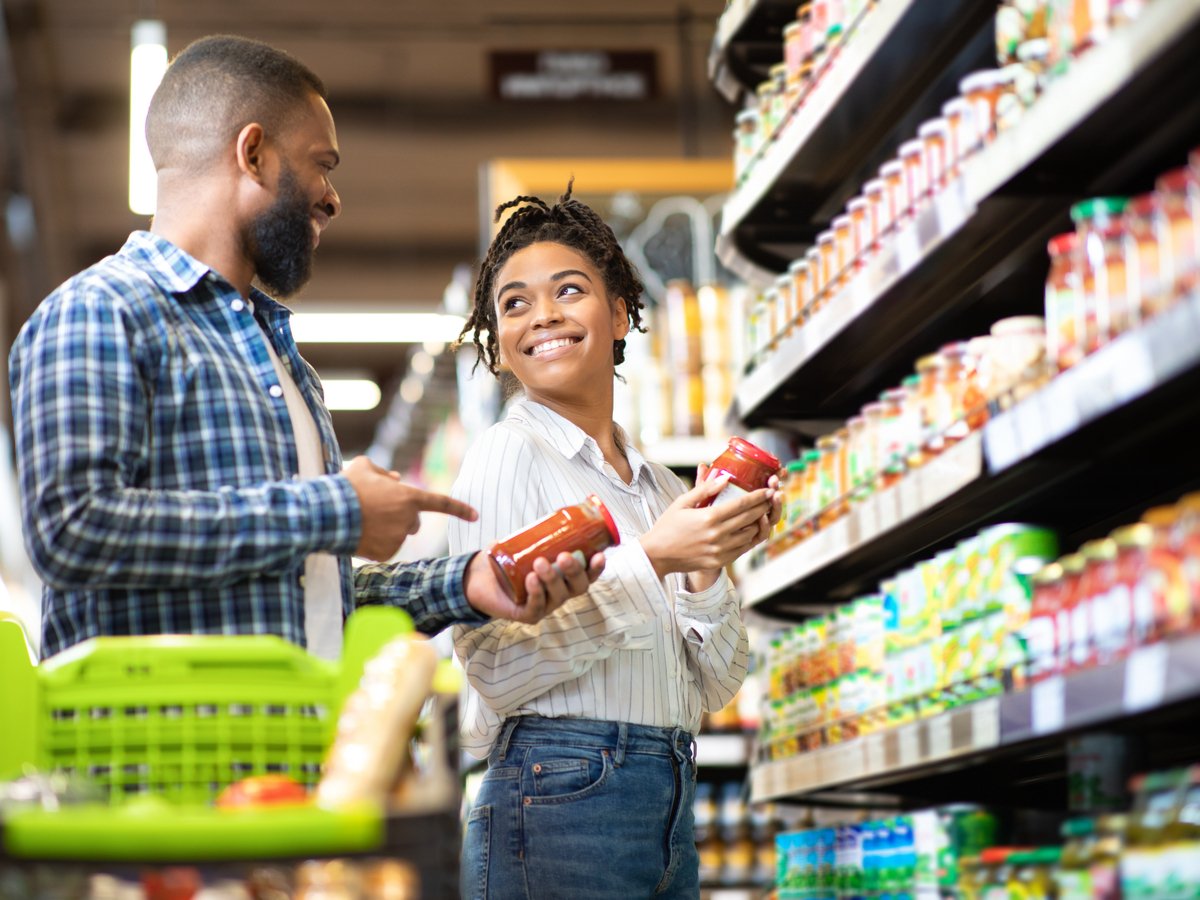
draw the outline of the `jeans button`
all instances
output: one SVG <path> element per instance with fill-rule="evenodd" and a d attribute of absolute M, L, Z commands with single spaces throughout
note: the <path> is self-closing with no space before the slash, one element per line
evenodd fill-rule
<path fill-rule="evenodd" d="M 542 772 L 542 767 L 540 763 L 538 763 L 533 765 L 532 769 L 535 774 Z"/>
<path fill-rule="evenodd" d="M 531 798 L 526 796 L 523 800 L 523 804 L 527 806 L 531 804 Z"/>

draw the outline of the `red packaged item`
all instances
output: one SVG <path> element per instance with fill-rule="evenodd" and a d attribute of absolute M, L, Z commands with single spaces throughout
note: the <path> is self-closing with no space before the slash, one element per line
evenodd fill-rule
<path fill-rule="evenodd" d="M 602 501 L 595 495 L 589 495 L 584 502 L 557 510 L 525 529 L 494 544 L 489 551 L 490 557 L 503 572 L 516 603 L 523 603 L 527 598 L 525 579 L 532 570 L 534 560 L 542 556 L 552 563 L 563 552 L 573 554 L 585 568 L 593 555 L 620 543 L 620 535 L 616 523 Z"/>
<path fill-rule="evenodd" d="M 1032 578 L 1033 596 L 1029 621 L 1025 628 L 1029 677 L 1033 683 L 1056 674 L 1061 670 L 1058 625 L 1063 600 L 1064 572 L 1060 563 L 1052 563 L 1043 567 Z"/>
<path fill-rule="evenodd" d="M 1063 598 L 1057 625 L 1059 665 L 1061 672 L 1065 673 L 1088 667 L 1093 659 L 1093 649 L 1090 598 L 1083 593 L 1082 577 L 1086 564 L 1084 557 L 1080 553 L 1066 555 L 1059 561 L 1064 570 L 1063 589 Z"/>
<path fill-rule="evenodd" d="M 1155 638 L 1157 614 L 1148 579 L 1149 557 L 1153 541 L 1153 529 L 1144 522 L 1115 529 L 1111 535 L 1117 546 L 1117 565 L 1116 582 L 1112 590 L 1118 599 L 1118 606 L 1127 604 L 1130 611 L 1131 623 L 1128 644 L 1124 651 L 1152 642 Z"/>
<path fill-rule="evenodd" d="M 725 489 L 705 505 L 710 506 L 731 500 L 743 494 L 766 488 L 771 477 L 778 475 L 781 465 L 779 459 L 772 454 L 739 437 L 731 437 L 727 447 L 712 463 L 706 476 L 706 480 L 712 480 L 728 474 L 730 480 Z"/>
<path fill-rule="evenodd" d="M 1189 630 L 1193 621 L 1192 605 L 1180 539 L 1181 533 L 1180 526 L 1181 510 L 1176 506 L 1153 507 L 1144 513 L 1141 520 L 1154 530 L 1146 579 L 1155 609 L 1156 625 L 1154 640 Z"/>
<path fill-rule="evenodd" d="M 1117 569 L 1118 549 L 1115 540 L 1109 538 L 1086 542 L 1080 549 L 1085 561 L 1085 570 L 1081 577 L 1081 590 L 1091 603 L 1092 660 L 1098 665 L 1105 665 L 1119 659 L 1127 648 L 1132 630 L 1132 615 L 1127 596 L 1113 589 L 1117 584 Z"/>

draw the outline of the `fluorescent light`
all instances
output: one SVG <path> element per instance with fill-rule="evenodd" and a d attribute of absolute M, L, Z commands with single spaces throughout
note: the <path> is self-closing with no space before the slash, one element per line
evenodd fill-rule
<path fill-rule="evenodd" d="M 425 387 L 422 381 L 412 376 L 409 376 L 402 380 L 399 390 L 400 395 L 403 400 L 410 405 L 414 405 L 420 401 L 423 396 Z"/>
<path fill-rule="evenodd" d="M 409 364 L 412 371 L 419 374 L 424 375 L 429 374 L 434 369 L 434 362 L 433 357 L 422 349 L 415 352 L 411 356 Z"/>
<path fill-rule="evenodd" d="M 330 410 L 357 411 L 376 409 L 381 399 L 381 390 L 376 383 L 368 379 L 322 379 L 326 407 Z"/>
<path fill-rule="evenodd" d="M 145 136 L 145 122 L 151 99 L 161 80 L 168 64 L 165 24 L 156 20 L 139 20 L 133 25 L 132 34 L 130 98 L 129 208 L 135 213 L 141 215 L 153 215 L 156 208 L 156 174 Z"/>
<path fill-rule="evenodd" d="M 335 313 L 297 312 L 290 322 L 296 343 L 422 343 L 430 341 L 450 342 L 456 339 L 465 322 L 462 316 L 434 313 Z"/>

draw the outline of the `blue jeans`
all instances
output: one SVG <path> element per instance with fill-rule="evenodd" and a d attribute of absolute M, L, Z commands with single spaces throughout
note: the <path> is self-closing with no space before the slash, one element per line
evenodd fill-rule
<path fill-rule="evenodd" d="M 692 734 L 679 728 L 661 728 L 592 719 L 521 716 L 507 719 L 489 754 L 489 767 L 466 824 L 461 866 L 461 889 L 464 900 L 635 900 L 639 898 L 699 898 L 698 857 L 694 840 L 695 769 Z"/>

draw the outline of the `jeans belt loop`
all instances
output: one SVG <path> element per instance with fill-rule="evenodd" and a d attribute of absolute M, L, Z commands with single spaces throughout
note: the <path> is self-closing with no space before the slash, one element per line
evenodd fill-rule
<path fill-rule="evenodd" d="M 624 761 L 628 736 L 628 731 L 627 724 L 623 722 L 619 722 L 616 746 L 614 752 L 614 765 L 618 767 L 622 765 Z"/>
<path fill-rule="evenodd" d="M 506 719 L 496 740 L 495 751 L 498 761 L 503 762 L 505 758 L 509 743 L 513 732 L 519 723 L 520 717 L 513 716 Z"/>

